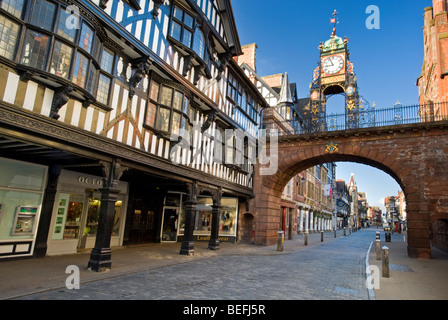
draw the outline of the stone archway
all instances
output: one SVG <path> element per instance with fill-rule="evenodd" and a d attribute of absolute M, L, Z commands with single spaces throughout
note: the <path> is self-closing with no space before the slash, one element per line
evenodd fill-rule
<path fill-rule="evenodd" d="M 406 201 L 408 221 L 408 256 L 416 258 L 431 258 L 430 235 L 430 223 L 434 214 L 448 219 L 448 157 L 448 122 L 436 124 L 413 124 L 390 127 L 359 129 L 325 133 L 278 137 L 278 169 L 274 175 L 260 175 L 261 166 L 257 165 L 254 183 L 256 232 L 255 243 L 261 245 L 272 245 L 276 243 L 278 226 L 281 221 L 280 204 L 281 193 L 289 180 L 296 174 L 312 166 L 329 162 L 349 161 L 369 165 L 384 171 L 393 177 L 402 188 Z"/>

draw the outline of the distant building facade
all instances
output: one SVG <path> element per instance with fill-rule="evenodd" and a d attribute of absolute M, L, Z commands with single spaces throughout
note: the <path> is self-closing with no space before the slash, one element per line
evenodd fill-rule
<path fill-rule="evenodd" d="M 279 230 L 284 230 L 286 239 L 292 239 L 294 233 L 313 232 L 333 230 L 335 224 L 334 209 L 335 202 L 333 196 L 336 166 L 333 162 L 311 167 L 304 171 L 297 174 L 288 182 L 283 191 L 281 201 L 282 215 Z M 256 67 L 257 45 L 253 43 L 242 47 L 243 55 L 234 58 L 252 81 L 268 104 L 269 108 L 263 110 L 263 128 L 267 130 L 274 128 L 286 132 L 292 132 L 292 127 L 288 121 L 295 119 L 300 121 L 301 100 L 310 101 L 306 98 L 298 99 L 297 87 L 295 83 L 290 83 L 288 73 L 265 76 L 258 75 Z"/>
<path fill-rule="evenodd" d="M 424 13 L 423 41 L 424 45 L 424 56 L 421 74 L 417 80 L 417 84 L 419 89 L 419 102 L 422 106 L 421 115 L 430 116 L 438 116 L 444 118 L 448 116 L 448 107 L 446 103 L 448 100 L 448 10 L 447 0 L 433 0 L 433 6 L 425 8 Z"/>

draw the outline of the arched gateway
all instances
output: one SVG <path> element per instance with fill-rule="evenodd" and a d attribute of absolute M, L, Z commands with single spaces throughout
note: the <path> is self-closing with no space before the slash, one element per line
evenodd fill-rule
<path fill-rule="evenodd" d="M 278 136 L 278 168 L 273 175 L 260 175 L 261 166 L 257 167 L 254 183 L 254 198 L 251 208 L 255 217 L 255 243 L 261 245 L 271 245 L 277 242 L 277 234 L 281 220 L 280 204 L 282 191 L 290 179 L 296 174 L 312 166 L 329 162 L 347 161 L 361 163 L 381 169 L 392 176 L 402 188 L 406 199 L 408 226 L 408 256 L 415 258 L 431 258 L 430 229 L 432 222 L 438 219 L 448 219 L 448 121 L 430 122 L 318 133 Z M 271 149 L 268 141 L 267 150 Z"/>

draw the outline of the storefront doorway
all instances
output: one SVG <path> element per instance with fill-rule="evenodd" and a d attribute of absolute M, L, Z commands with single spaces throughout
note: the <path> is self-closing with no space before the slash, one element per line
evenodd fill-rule
<path fill-rule="evenodd" d="M 179 209 L 175 207 L 166 207 L 164 208 L 163 217 L 163 223 L 161 237 L 162 242 L 177 242 L 179 214 Z"/>
<path fill-rule="evenodd" d="M 63 170 L 59 179 L 57 196 L 53 209 L 53 213 L 49 237 L 47 254 L 51 255 L 75 253 L 87 249 L 94 248 L 100 213 L 101 199 L 101 193 L 97 190 L 102 187 L 102 178 Z M 127 182 L 119 182 L 120 193 L 115 204 L 114 222 L 111 237 L 111 247 L 123 245 L 124 212 L 127 200 Z"/>

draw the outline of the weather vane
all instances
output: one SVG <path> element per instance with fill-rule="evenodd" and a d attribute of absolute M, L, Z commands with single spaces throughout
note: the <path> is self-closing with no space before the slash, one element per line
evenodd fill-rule
<path fill-rule="evenodd" d="M 336 26 L 339 22 L 337 18 L 338 13 L 335 9 L 333 14 L 334 18 L 331 18 L 330 22 L 334 24 L 333 30 L 332 37 L 336 36 Z"/>

